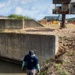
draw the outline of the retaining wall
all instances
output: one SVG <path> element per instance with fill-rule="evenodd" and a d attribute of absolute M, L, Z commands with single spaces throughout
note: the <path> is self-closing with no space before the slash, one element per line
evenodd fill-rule
<path fill-rule="evenodd" d="M 52 35 L 44 35 L 30 34 L 22 34 L 8 33 L 0 33 L 0 55 L 1 57 L 5 57 L 8 58 L 22 61 L 24 57 L 25 54 L 27 54 L 29 50 L 34 50 L 36 55 L 37 55 L 41 64 L 47 59 L 50 58 L 54 58 L 55 57 L 55 53 L 57 48 L 56 47 L 56 40 L 57 42 L 56 36 Z"/>
<path fill-rule="evenodd" d="M 23 27 L 23 21 L 22 20 L 18 20 L 8 19 L 0 19 L 0 29 L 22 29 Z"/>
<path fill-rule="evenodd" d="M 31 19 L 32 20 L 23 20 L 11 19 L 0 19 L 0 29 L 23 29 L 27 27 L 29 28 L 30 27 L 43 27 L 41 24 L 36 21 Z"/>
<path fill-rule="evenodd" d="M 36 21 L 32 19 L 28 19 L 30 20 L 24 20 L 24 28 L 27 27 L 25 28 L 29 27 L 27 28 L 34 27 L 43 27 L 43 25 L 42 25 Z"/>

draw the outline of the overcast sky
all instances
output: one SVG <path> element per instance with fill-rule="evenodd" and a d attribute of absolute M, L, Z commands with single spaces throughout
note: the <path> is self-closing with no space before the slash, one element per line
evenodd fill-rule
<path fill-rule="evenodd" d="M 52 5 L 52 0 L 0 0 L 0 15 L 7 16 L 11 14 L 16 14 L 21 15 L 28 16 L 34 19 L 39 20 L 46 16 L 53 16 L 52 11 L 52 10 L 54 7 L 53 3 Z M 75 16 L 75 15 L 69 15 L 66 17 L 70 17 L 68 18 L 73 17 Z"/>

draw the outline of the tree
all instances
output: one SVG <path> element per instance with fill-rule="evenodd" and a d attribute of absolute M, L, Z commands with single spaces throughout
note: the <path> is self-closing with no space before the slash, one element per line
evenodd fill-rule
<path fill-rule="evenodd" d="M 75 18 L 71 18 L 67 19 L 69 21 L 67 22 L 73 23 L 71 22 L 75 21 Z"/>
<path fill-rule="evenodd" d="M 14 14 L 12 14 L 8 16 L 9 18 L 14 19 L 30 19 L 32 18 L 20 15 Z"/>

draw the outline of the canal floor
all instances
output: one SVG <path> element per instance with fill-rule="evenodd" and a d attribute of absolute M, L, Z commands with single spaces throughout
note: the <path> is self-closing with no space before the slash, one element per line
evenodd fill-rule
<path fill-rule="evenodd" d="M 26 75 L 24 70 L 23 72 L 21 69 L 21 65 L 16 64 L 8 62 L 1 60 L 0 61 L 0 75 Z"/>

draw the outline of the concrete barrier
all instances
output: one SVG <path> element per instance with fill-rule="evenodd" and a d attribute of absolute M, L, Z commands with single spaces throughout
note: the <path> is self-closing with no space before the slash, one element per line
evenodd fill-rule
<path fill-rule="evenodd" d="M 57 48 L 56 47 L 56 40 L 57 42 L 56 36 L 52 35 L 47 35 L 33 34 L 22 34 L 8 33 L 0 33 L 0 56 L 3 57 L 4 57 L 17 60 L 22 61 L 24 57 L 24 55 L 28 53 L 29 50 L 34 50 L 36 55 L 38 56 L 40 63 L 41 65 L 46 59 L 50 58 L 54 58 L 55 57 L 55 53 Z"/>
<path fill-rule="evenodd" d="M 32 19 L 28 19 L 30 20 L 24 20 L 24 28 L 37 27 L 43 27 L 43 25 Z"/>
<path fill-rule="evenodd" d="M 0 29 L 22 29 L 23 27 L 23 20 L 19 20 L 9 19 L 0 19 Z"/>
<path fill-rule="evenodd" d="M 29 28 L 32 27 L 43 27 L 41 24 L 36 21 L 31 19 L 29 20 L 23 20 L 11 19 L 0 19 L 0 29 L 23 29 L 27 27 Z"/>

